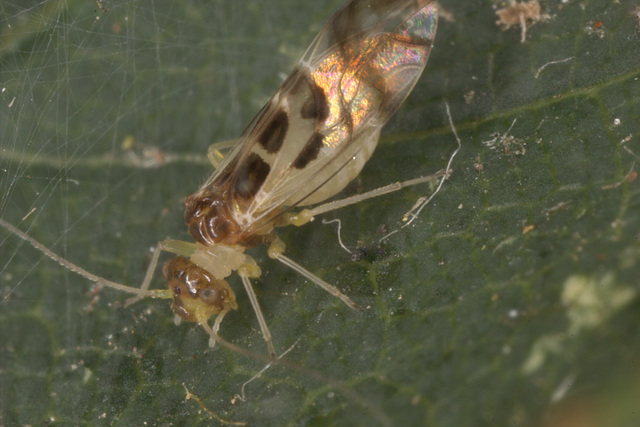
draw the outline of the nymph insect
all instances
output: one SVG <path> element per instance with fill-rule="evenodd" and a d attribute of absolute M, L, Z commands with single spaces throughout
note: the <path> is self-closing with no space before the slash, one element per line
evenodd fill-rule
<path fill-rule="evenodd" d="M 292 224 L 298 226 L 308 223 L 317 214 L 353 203 L 352 199 L 294 213 L 292 208 L 317 204 L 338 193 L 358 174 L 374 150 L 382 127 L 395 112 L 413 88 L 421 74 L 431 50 L 436 30 L 437 4 L 432 0 L 352 0 L 335 14 L 316 38 L 291 74 L 249 125 L 225 157 L 220 152 L 222 145 L 214 144 L 209 150 L 209 158 L 216 168 L 214 174 L 185 201 L 185 222 L 195 243 L 170 240 L 159 242 L 141 288 L 132 288 L 101 279 L 58 257 L 1 219 L 0 224 L 69 268 L 96 282 L 143 297 L 173 299 L 172 308 L 180 318 L 201 324 L 215 343 L 223 316 L 237 307 L 235 294 L 225 279 L 235 271 L 240 277 L 257 317 L 270 354 L 277 354 L 250 279 L 261 276 L 261 269 L 244 250 L 262 244 L 268 245 L 269 256 L 292 268 L 354 309 L 359 307 L 336 288 L 284 255 L 285 246 L 274 231 L 276 227 Z M 170 289 L 152 291 L 149 287 L 162 250 L 179 255 L 164 264 L 162 270 Z M 358 200 L 394 190 L 383 188 Z M 215 315 L 213 327 L 207 322 Z"/>

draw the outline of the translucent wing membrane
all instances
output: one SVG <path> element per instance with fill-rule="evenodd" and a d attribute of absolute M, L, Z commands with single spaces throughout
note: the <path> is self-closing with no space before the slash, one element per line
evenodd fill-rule
<path fill-rule="evenodd" d="M 186 218 L 193 236 L 202 243 L 211 244 L 220 242 L 249 244 L 252 236 L 269 232 L 274 217 L 293 206 L 318 203 L 340 191 L 357 175 L 374 150 L 378 140 L 380 129 L 399 107 L 416 83 L 427 61 L 435 34 L 437 17 L 436 2 L 426 0 L 394 1 L 354 0 L 342 8 L 325 26 L 277 93 L 261 111 L 245 132 L 239 143 L 206 184 L 188 199 Z"/>
<path fill-rule="evenodd" d="M 241 278 L 271 355 L 276 354 L 268 327 L 249 279 L 261 277 L 261 270 L 251 256 L 245 254 L 245 249 L 263 243 L 269 244 L 268 254 L 355 309 L 357 305 L 337 288 L 326 282 L 283 254 L 285 246 L 273 230 L 275 226 L 289 224 L 301 225 L 315 214 L 305 209 L 297 217 L 281 214 L 292 207 L 318 203 L 338 192 L 357 175 L 374 150 L 382 127 L 409 94 L 420 76 L 430 53 L 436 29 L 437 14 L 436 3 L 430 0 L 353 0 L 341 9 L 327 24 L 316 38 L 292 73 L 247 128 L 237 143 L 212 176 L 199 190 L 186 199 L 185 220 L 196 243 L 168 240 L 159 242 L 140 290 L 102 279 L 61 258 L 31 238 L 0 219 L 1 225 L 67 268 L 94 282 L 137 295 L 130 303 L 144 297 L 173 299 L 173 311 L 183 319 L 201 324 L 214 341 L 224 342 L 217 334 L 221 321 L 229 311 L 237 308 L 235 294 L 225 279 L 235 271 Z M 163 271 L 169 290 L 150 290 L 149 286 L 162 250 L 180 255 L 164 264 Z M 221 156 L 219 144 L 211 147 L 209 157 L 216 164 Z M 388 187 L 373 191 L 378 195 L 389 192 Z M 216 315 L 213 327 L 207 322 Z"/>

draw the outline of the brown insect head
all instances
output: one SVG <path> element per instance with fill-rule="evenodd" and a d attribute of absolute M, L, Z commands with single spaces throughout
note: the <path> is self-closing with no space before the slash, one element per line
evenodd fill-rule
<path fill-rule="evenodd" d="M 237 309 L 236 296 L 227 281 L 215 279 L 210 273 L 194 264 L 187 258 L 179 256 L 163 264 L 163 274 L 167 280 L 170 288 L 173 292 L 173 299 L 172 308 L 177 315 L 188 321 L 200 323 L 205 322 L 213 315 L 225 314 L 232 309 Z"/>

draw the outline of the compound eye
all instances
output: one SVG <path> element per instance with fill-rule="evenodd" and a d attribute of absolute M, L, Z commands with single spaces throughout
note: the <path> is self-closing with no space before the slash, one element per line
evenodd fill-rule
<path fill-rule="evenodd" d="M 215 290 L 210 288 L 206 288 L 199 291 L 198 294 L 199 298 L 205 303 L 210 305 L 218 303 L 221 299 L 223 300 L 224 298 L 219 298 L 223 296 L 218 294 L 221 294 Z"/>

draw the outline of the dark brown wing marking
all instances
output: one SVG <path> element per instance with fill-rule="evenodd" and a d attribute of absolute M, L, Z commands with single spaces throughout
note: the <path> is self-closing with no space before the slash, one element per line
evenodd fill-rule
<path fill-rule="evenodd" d="M 294 168 L 298 169 L 302 169 L 306 167 L 310 162 L 316 159 L 323 145 L 324 136 L 319 133 L 314 133 L 309 139 L 292 164 Z"/>
<path fill-rule="evenodd" d="M 306 80 L 310 86 L 311 90 L 313 94 L 313 98 L 308 100 L 302 107 L 300 114 L 303 119 L 315 119 L 319 124 L 325 121 L 329 115 L 329 107 L 324 89 L 322 88 L 314 81 L 307 78 Z"/>
<path fill-rule="evenodd" d="M 272 120 L 260 135 L 258 139 L 261 146 L 270 154 L 278 153 L 284 141 L 289 125 L 289 121 L 287 111 L 281 110 L 276 113 Z"/>
<path fill-rule="evenodd" d="M 240 166 L 235 186 L 236 193 L 240 197 L 246 199 L 253 197 L 258 191 L 263 184 L 270 171 L 270 166 L 260 156 L 255 153 L 251 153 L 245 161 Z"/>

